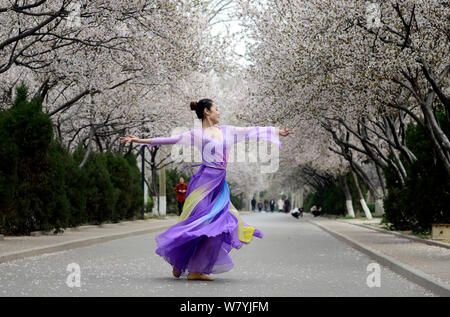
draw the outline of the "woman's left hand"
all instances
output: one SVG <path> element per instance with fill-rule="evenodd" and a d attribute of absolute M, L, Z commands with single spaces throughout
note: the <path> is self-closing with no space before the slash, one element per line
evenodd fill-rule
<path fill-rule="evenodd" d="M 278 134 L 282 136 L 286 136 L 293 133 L 292 130 L 288 130 L 286 127 L 280 130 L 278 130 Z"/>
<path fill-rule="evenodd" d="M 127 137 L 120 137 L 121 142 L 119 143 L 126 143 L 139 142 L 139 138 L 135 137 L 137 136 L 130 135 Z"/>

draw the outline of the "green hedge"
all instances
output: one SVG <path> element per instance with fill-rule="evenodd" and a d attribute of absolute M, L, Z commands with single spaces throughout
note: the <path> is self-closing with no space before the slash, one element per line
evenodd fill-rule
<path fill-rule="evenodd" d="M 406 144 L 411 151 L 416 155 L 417 161 L 410 165 L 401 157 L 408 175 L 405 186 L 402 187 L 396 178 L 395 172 L 391 167 L 384 170 L 386 178 L 388 191 L 388 195 L 384 202 L 386 221 L 392 224 L 393 229 L 404 230 L 411 230 L 418 233 L 429 232 L 433 223 L 450 223 L 450 179 L 443 165 L 439 159 L 436 159 L 437 155 L 434 151 L 432 144 L 422 127 L 416 124 L 409 124 L 406 131 Z M 448 137 L 450 130 L 448 122 L 444 115 L 439 114 L 438 119 L 441 126 Z"/>
<path fill-rule="evenodd" d="M 342 189 L 339 184 L 333 184 L 333 185 L 321 187 L 319 188 L 313 193 L 308 194 L 305 199 L 303 206 L 305 210 L 309 212 L 310 208 L 314 205 L 318 205 L 322 206 L 322 212 L 324 213 L 338 215 L 346 215 L 345 202 L 345 197 Z"/>
<path fill-rule="evenodd" d="M 329 185 L 320 187 L 314 192 L 307 195 L 304 201 L 304 209 L 308 212 L 313 205 L 322 205 L 322 213 L 337 215 L 346 215 L 347 213 L 345 201 L 345 196 L 342 187 L 339 182 Z M 347 184 L 352 198 L 353 205 L 355 212 L 361 209 L 357 191 L 353 178 L 350 172 L 345 175 Z M 366 196 L 368 189 L 359 179 L 358 181 L 363 195 Z M 367 204 L 372 213 L 374 213 L 375 205 L 371 204 Z"/>
<path fill-rule="evenodd" d="M 50 118 L 42 112 L 42 103 L 40 99 L 27 101 L 27 88 L 22 85 L 17 90 L 17 96 L 10 110 L 0 112 L 0 158 L 3 163 L 0 168 L 0 232 L 7 234 L 26 234 L 38 230 L 53 230 L 58 231 L 63 228 L 89 223 L 99 224 L 106 221 L 113 222 L 138 216 L 143 203 L 142 192 L 140 185 L 140 173 L 134 156 L 119 157 L 110 152 L 102 153 L 91 152 L 85 165 L 82 169 L 78 167 L 84 156 L 85 151 L 80 144 L 73 154 L 69 153 L 61 143 L 53 138 L 53 126 Z"/>
<path fill-rule="evenodd" d="M 234 207 L 238 210 L 242 209 L 241 201 L 239 196 L 236 196 L 231 193 L 230 194 L 230 201 L 234 206 Z"/>

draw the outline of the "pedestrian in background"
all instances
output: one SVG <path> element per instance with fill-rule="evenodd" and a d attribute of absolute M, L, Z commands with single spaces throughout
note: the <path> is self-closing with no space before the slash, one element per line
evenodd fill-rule
<path fill-rule="evenodd" d="M 182 212 L 188 186 L 185 182 L 183 177 L 180 177 L 179 182 L 176 186 L 175 188 L 177 203 L 178 201 L 178 216 L 180 216 Z"/>
<path fill-rule="evenodd" d="M 269 202 L 266 198 L 264 201 L 264 208 L 265 212 L 267 212 L 269 207 Z"/>
<path fill-rule="evenodd" d="M 273 214 L 275 207 L 275 200 L 273 199 L 271 199 L 269 203 L 270 207 L 270 210 Z"/>
<path fill-rule="evenodd" d="M 263 207 L 263 206 L 262 202 L 258 202 L 258 208 L 259 212 L 261 212 Z"/>
<path fill-rule="evenodd" d="M 251 201 L 252 211 L 255 211 L 256 209 L 256 201 L 254 197 Z"/>
<path fill-rule="evenodd" d="M 288 197 L 287 196 L 284 202 L 284 211 L 285 213 L 289 213 L 291 208 L 291 204 Z"/>
<path fill-rule="evenodd" d="M 280 198 L 277 203 L 278 207 L 278 211 L 281 212 L 284 210 L 284 203 L 282 199 Z"/>

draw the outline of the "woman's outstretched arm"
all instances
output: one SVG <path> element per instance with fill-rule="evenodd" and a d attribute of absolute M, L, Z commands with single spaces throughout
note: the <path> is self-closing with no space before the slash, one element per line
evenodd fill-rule
<path fill-rule="evenodd" d="M 254 139 L 265 140 L 277 144 L 281 149 L 281 143 L 278 136 L 287 136 L 293 132 L 285 128 L 281 130 L 276 127 L 272 126 L 257 126 L 245 127 L 227 126 L 229 135 L 231 137 L 232 143 L 236 143 L 245 140 L 250 139 Z"/>
<path fill-rule="evenodd" d="M 142 146 L 152 146 L 161 145 L 178 144 L 190 146 L 195 144 L 193 138 L 194 134 L 192 130 L 181 134 L 168 137 L 160 137 L 147 139 L 143 139 L 130 135 L 127 137 L 120 137 L 122 143 L 137 143 Z"/>

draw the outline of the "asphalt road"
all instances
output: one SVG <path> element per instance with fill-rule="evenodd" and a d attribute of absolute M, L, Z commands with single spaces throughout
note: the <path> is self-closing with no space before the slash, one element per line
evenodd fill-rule
<path fill-rule="evenodd" d="M 243 220 L 248 224 L 256 227 L 264 233 L 263 239 L 255 238 L 252 243 L 230 253 L 235 265 L 231 271 L 222 274 L 212 275 L 216 281 L 189 281 L 185 279 L 177 279 L 172 276 L 170 265 L 155 253 L 155 233 L 112 241 L 92 246 L 29 258 L 0 264 L 0 296 L 201 296 L 267 296 L 271 297 L 292 296 L 296 297 L 315 296 L 433 296 L 433 294 L 380 265 L 379 286 L 369 287 L 367 281 L 369 275 L 373 273 L 373 265 L 367 270 L 373 260 L 342 242 L 337 240 L 319 228 L 307 222 L 305 218 L 298 220 L 289 215 L 277 213 L 243 215 Z M 68 276 L 72 273 L 66 270 L 71 263 L 78 265 L 80 270 L 80 288 L 72 280 L 71 288 L 67 283 Z M 373 283 L 377 279 L 370 279 Z"/>

